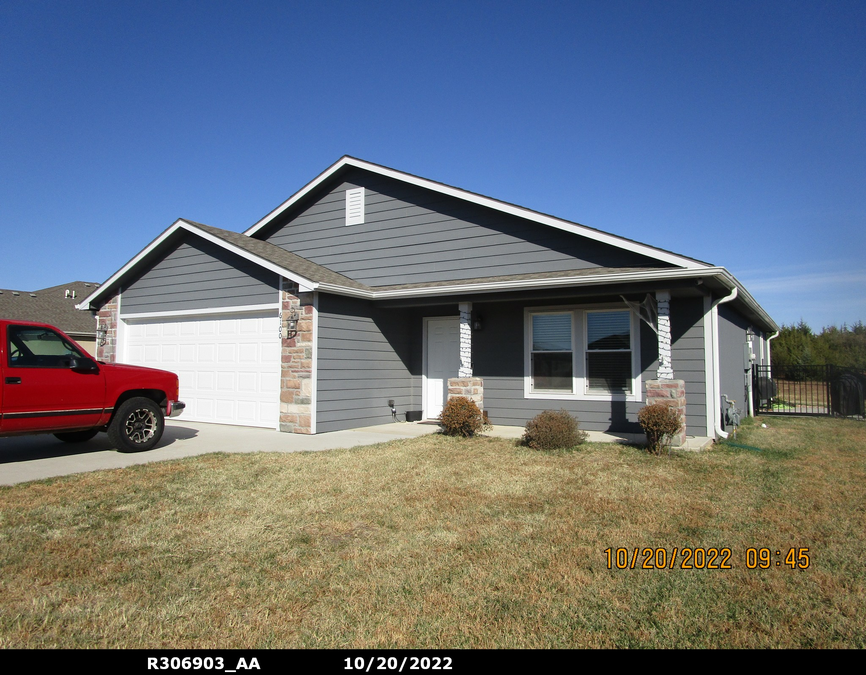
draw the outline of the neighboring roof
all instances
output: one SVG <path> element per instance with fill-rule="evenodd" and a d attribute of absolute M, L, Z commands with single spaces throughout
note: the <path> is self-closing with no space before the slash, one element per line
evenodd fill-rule
<path fill-rule="evenodd" d="M 688 268 L 712 266 L 704 262 L 593 228 L 465 190 L 352 157 L 344 156 L 242 234 L 252 237 L 324 183 L 348 168 L 357 168 L 469 202 L 498 211 L 532 221 L 656 259 L 662 262 Z"/>
<path fill-rule="evenodd" d="M 30 321 L 51 324 L 70 334 L 96 336 L 96 320 L 92 313 L 78 310 L 77 305 L 81 300 L 91 294 L 100 286 L 96 283 L 76 281 L 35 291 L 19 291 L 8 289 L 0 289 L 0 318 L 21 321 Z"/>

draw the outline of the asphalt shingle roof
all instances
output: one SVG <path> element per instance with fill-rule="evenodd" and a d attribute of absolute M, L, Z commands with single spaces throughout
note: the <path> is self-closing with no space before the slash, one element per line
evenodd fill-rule
<path fill-rule="evenodd" d="M 0 289 L 0 318 L 22 321 L 30 321 L 51 324 L 68 333 L 96 335 L 96 320 L 92 312 L 77 310 L 76 305 L 93 292 L 100 284 L 89 282 L 76 281 L 35 291 L 20 291 L 9 289 Z M 75 297 L 66 297 L 69 290 L 71 295 Z"/>
<path fill-rule="evenodd" d="M 356 289 L 369 289 L 370 287 L 315 263 L 268 242 L 252 238 L 240 233 L 225 230 L 184 219 L 184 221 L 204 231 L 265 260 L 297 274 L 311 281 L 322 283 L 328 283 Z"/>

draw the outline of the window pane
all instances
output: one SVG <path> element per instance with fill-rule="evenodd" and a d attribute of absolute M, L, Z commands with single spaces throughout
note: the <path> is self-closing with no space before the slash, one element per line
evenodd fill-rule
<path fill-rule="evenodd" d="M 532 351 L 568 351 L 572 350 L 571 329 L 571 313 L 565 314 L 542 314 L 532 315 Z"/>
<path fill-rule="evenodd" d="M 588 391 L 600 393 L 630 394 L 632 382 L 631 361 L 631 352 L 587 352 L 587 361 Z"/>
<path fill-rule="evenodd" d="M 59 334 L 52 330 L 36 327 L 25 327 L 9 326 L 8 331 L 9 343 L 9 365 L 15 367 L 65 367 L 66 363 L 70 357 L 81 357 L 81 353 Z"/>
<path fill-rule="evenodd" d="M 587 350 L 630 349 L 630 314 L 626 311 L 621 312 L 590 312 L 586 313 L 587 327 Z"/>
<path fill-rule="evenodd" d="M 547 391 L 572 392 L 573 378 L 573 359 L 571 353 L 554 353 L 538 353 L 532 354 L 532 366 L 533 390 L 538 391 L 542 390 Z"/>

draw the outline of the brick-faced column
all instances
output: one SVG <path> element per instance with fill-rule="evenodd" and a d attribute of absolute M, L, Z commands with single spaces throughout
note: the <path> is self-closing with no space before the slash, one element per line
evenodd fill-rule
<path fill-rule="evenodd" d="M 119 319 L 119 297 L 116 293 L 98 310 L 97 317 L 96 360 L 111 363 L 115 362 L 117 357 L 117 331 Z M 105 336 L 100 338 L 99 331 L 105 330 Z"/>
<path fill-rule="evenodd" d="M 659 353 L 657 375 L 658 379 L 663 379 L 672 380 L 674 377 L 674 372 L 672 366 L 672 345 L 670 311 L 670 291 L 657 291 L 656 295 L 658 310 L 658 349 Z"/>
<path fill-rule="evenodd" d="M 466 303 L 459 303 L 459 312 L 460 316 L 459 325 L 459 339 L 460 361 L 458 376 L 461 378 L 467 378 L 472 377 L 471 328 L 472 303 L 464 302 Z"/>
<path fill-rule="evenodd" d="M 457 397 L 465 397 L 475 402 L 479 409 L 483 410 L 483 379 L 478 377 L 471 377 L 465 378 L 448 378 L 448 400 Z"/>
<path fill-rule="evenodd" d="M 281 342 L 280 419 L 279 424 L 281 432 L 305 434 L 312 434 L 312 404 L 313 292 L 300 293 L 297 283 L 281 278 L 280 328 Z M 293 309 L 298 315 L 297 332 L 287 333 L 286 324 Z"/>
<path fill-rule="evenodd" d="M 686 403 L 685 384 L 683 380 L 666 379 L 646 380 L 647 405 L 659 403 L 664 404 L 675 409 L 679 415 L 682 425 L 680 432 L 671 438 L 671 446 L 676 447 L 684 446 L 686 439 Z"/>

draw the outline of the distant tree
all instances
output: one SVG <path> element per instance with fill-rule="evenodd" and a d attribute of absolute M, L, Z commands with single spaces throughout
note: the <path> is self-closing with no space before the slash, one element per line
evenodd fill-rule
<path fill-rule="evenodd" d="M 845 323 L 840 328 L 833 326 L 823 328 L 820 334 L 815 334 L 805 321 L 801 320 L 797 325 L 783 325 L 779 336 L 771 342 L 772 362 L 777 365 L 818 365 L 831 364 L 849 368 L 866 369 L 866 328 L 862 321 L 858 321 L 850 327 Z"/>

